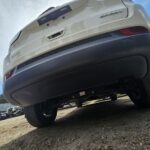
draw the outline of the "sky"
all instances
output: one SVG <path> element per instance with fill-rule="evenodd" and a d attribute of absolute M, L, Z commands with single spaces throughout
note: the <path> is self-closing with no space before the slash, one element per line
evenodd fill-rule
<path fill-rule="evenodd" d="M 23 27 L 34 19 L 40 14 L 48 8 L 52 6 L 55 6 L 60 5 L 66 2 L 71 1 L 69 0 L 25 0 L 0 0 L 0 22 L 1 20 L 0 27 L 0 95 L 2 92 L 2 75 L 3 61 L 8 51 L 10 41 L 15 34 Z M 137 3 L 142 4 L 149 14 L 150 14 L 150 0 L 133 0 Z"/>

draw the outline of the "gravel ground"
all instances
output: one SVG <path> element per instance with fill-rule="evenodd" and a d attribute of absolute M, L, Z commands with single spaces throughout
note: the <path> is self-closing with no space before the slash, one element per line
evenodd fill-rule
<path fill-rule="evenodd" d="M 0 122 L 0 150 L 63 150 L 113 150 L 111 149 L 118 150 L 135 150 L 150 150 L 150 110 L 146 109 L 142 110 L 137 109 L 129 100 L 124 98 L 123 100 L 114 102 L 108 102 L 82 107 L 84 108 L 76 109 L 77 108 L 63 110 L 58 113 L 58 117 L 55 125 L 47 128 L 41 129 L 37 129 L 30 126 L 23 117 L 14 118 Z"/>

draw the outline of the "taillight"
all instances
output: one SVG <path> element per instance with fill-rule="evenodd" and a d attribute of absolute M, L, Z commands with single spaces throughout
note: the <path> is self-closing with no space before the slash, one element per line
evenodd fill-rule
<path fill-rule="evenodd" d="M 140 34 L 148 33 L 150 31 L 144 27 L 129 27 L 131 28 L 127 28 L 119 30 L 120 33 L 125 36 L 130 36 Z"/>
<path fill-rule="evenodd" d="M 5 74 L 5 81 L 9 79 L 11 77 L 12 77 L 14 70 L 12 70 L 8 72 Z"/>

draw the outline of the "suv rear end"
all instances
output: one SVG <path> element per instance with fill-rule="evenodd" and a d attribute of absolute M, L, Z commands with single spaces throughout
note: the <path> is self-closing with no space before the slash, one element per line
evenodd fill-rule
<path fill-rule="evenodd" d="M 149 19 L 143 9 L 143 8 L 135 4 L 128 0 L 105 0 L 101 1 L 97 0 L 80 0 L 76 1 L 73 1 L 60 7 L 52 8 L 44 13 L 18 33 L 11 43 L 9 53 L 4 62 L 4 73 L 5 79 L 4 92 L 6 97 L 11 103 L 22 106 L 26 108 L 26 116 L 30 123 L 39 127 L 43 125 L 39 120 L 35 123 L 33 120 L 38 116 L 42 116 L 39 112 L 49 113 L 53 112 L 53 117 L 49 120 L 53 120 L 56 116 L 56 108 L 58 108 L 61 103 L 72 100 L 77 101 L 85 101 L 91 99 L 92 97 L 101 98 L 118 93 L 125 93 L 129 95 L 137 105 L 144 106 L 149 104 L 148 95 L 149 87 L 147 83 L 149 80 L 149 43 L 150 39 L 149 30 Z M 133 89 L 140 89 L 145 101 L 137 100 L 137 93 Z M 47 106 L 53 110 L 49 112 Z"/>

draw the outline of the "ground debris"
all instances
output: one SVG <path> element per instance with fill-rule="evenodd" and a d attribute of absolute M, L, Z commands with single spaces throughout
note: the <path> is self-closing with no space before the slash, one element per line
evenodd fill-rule
<path fill-rule="evenodd" d="M 149 118 L 150 114 L 150 110 L 139 110 L 128 100 L 121 100 L 123 101 L 112 102 L 108 102 L 96 105 L 88 106 L 79 109 L 75 108 L 67 109 L 60 111 L 55 126 L 50 127 L 43 129 L 37 129 L 28 124 L 24 117 L 19 117 L 2 121 L 0 123 L 0 150 L 9 150 L 13 149 L 28 150 L 28 149 L 39 150 L 43 149 L 46 150 L 136 150 L 140 149 L 149 150 L 150 148 L 150 120 Z"/>

